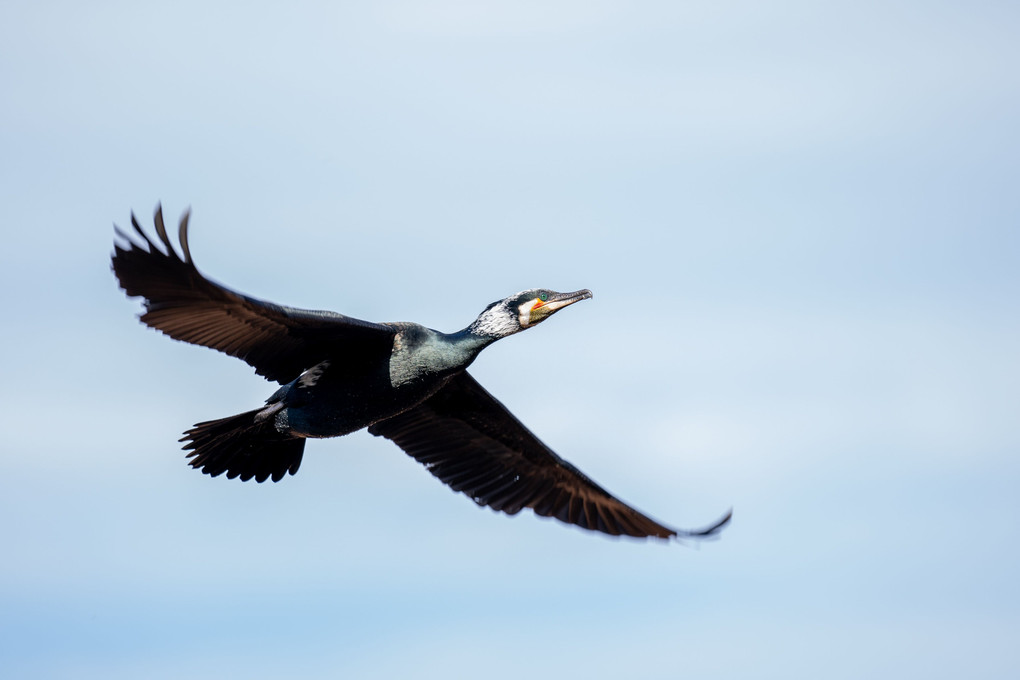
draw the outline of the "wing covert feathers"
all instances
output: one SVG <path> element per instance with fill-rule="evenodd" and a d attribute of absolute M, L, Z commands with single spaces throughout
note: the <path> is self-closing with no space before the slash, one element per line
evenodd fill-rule
<path fill-rule="evenodd" d="M 145 312 L 139 318 L 147 325 L 175 339 L 211 348 L 241 359 L 254 367 L 258 374 L 285 384 L 334 352 L 376 352 L 389 349 L 394 331 L 385 325 L 363 321 L 332 312 L 297 309 L 262 301 L 231 290 L 203 276 L 193 263 L 188 240 L 189 212 L 184 212 L 177 235 L 184 257 L 176 251 L 165 227 L 161 207 L 157 207 L 154 218 L 157 243 L 144 231 L 133 214 L 131 218 L 133 229 L 141 243 L 117 228 L 117 233 L 127 244 L 115 244 L 111 267 L 128 296 L 144 297 Z"/>

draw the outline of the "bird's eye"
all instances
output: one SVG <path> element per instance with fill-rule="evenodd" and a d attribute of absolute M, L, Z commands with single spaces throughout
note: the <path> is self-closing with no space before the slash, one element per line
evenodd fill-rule
<path fill-rule="evenodd" d="M 543 292 L 539 294 L 538 299 L 543 302 L 546 302 L 548 298 L 548 294 L 544 292 Z"/>

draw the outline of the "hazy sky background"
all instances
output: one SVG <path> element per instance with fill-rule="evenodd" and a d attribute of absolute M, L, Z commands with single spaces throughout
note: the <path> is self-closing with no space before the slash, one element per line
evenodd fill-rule
<path fill-rule="evenodd" d="M 1 419 L 0 666 L 7 678 L 537 677 L 638 678 L 1014 678 L 1020 676 L 1020 187 L 1020 6 L 1011 2 L 513 2 L 231 3 L 7 2 L 0 6 Z M 719 541 L 692 547 L 610 539 L 523 514 L 507 519 L 451 492 L 389 442 L 364 434 L 309 443 L 300 474 L 273 486 L 209 478 L 189 468 L 176 440 L 192 423 L 257 407 L 274 389 L 238 360 L 169 340 L 141 326 L 109 270 L 114 222 L 125 228 L 133 209 L 147 226 L 158 200 L 172 220 L 192 206 L 191 252 L 206 275 L 257 297 L 376 320 L 414 320 L 444 331 L 464 328 L 487 303 L 524 288 L 593 289 L 595 298 L 483 352 L 472 372 L 546 442 L 615 494 L 673 526 L 700 527 L 733 506 L 735 520 Z"/>

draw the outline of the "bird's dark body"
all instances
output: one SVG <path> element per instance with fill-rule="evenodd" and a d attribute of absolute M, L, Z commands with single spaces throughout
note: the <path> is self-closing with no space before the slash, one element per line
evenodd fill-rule
<path fill-rule="evenodd" d="M 426 391 L 390 387 L 385 370 L 374 366 L 350 366 L 327 360 L 314 367 L 295 380 L 279 389 L 267 402 L 266 414 L 271 414 L 278 430 L 301 437 L 324 438 L 340 436 L 354 432 L 412 407 L 430 395 Z M 374 396 L 370 399 L 365 398 L 369 394 Z M 366 368 L 370 370 L 352 370 Z"/>
<path fill-rule="evenodd" d="M 278 430 L 304 437 L 325 438 L 345 435 L 370 426 L 411 409 L 435 394 L 456 374 L 465 370 L 478 354 L 471 345 L 459 344 L 448 336 L 415 323 L 384 324 L 396 329 L 392 348 L 387 352 L 368 351 L 354 359 L 341 356 L 328 358 L 304 372 L 295 380 L 280 388 L 267 402 L 267 409 L 280 408 L 272 414 Z"/>
<path fill-rule="evenodd" d="M 466 372 L 481 350 L 495 341 L 534 326 L 566 306 L 591 297 L 590 290 L 564 293 L 532 288 L 491 304 L 465 329 L 448 335 L 414 323 L 373 323 L 330 312 L 285 307 L 239 294 L 204 277 L 193 264 L 188 243 L 188 214 L 182 218 L 178 234 L 183 257 L 173 247 L 158 207 L 154 219 L 159 242 L 149 238 L 132 214 L 132 225 L 143 244 L 118 231 L 129 244 L 116 246 L 111 265 L 126 294 L 145 298 L 141 321 L 175 339 L 215 349 L 248 362 L 262 376 L 282 384 L 259 409 L 196 424 L 182 438 L 193 466 L 212 476 L 277 481 L 299 469 L 307 438 L 337 437 L 367 428 L 371 434 L 390 439 L 446 484 L 481 504 L 511 515 L 530 507 L 535 513 L 608 534 L 641 537 L 702 537 L 714 534 L 729 520 L 729 515 L 701 531 L 680 531 L 664 526 L 614 497 L 546 446 Z"/>

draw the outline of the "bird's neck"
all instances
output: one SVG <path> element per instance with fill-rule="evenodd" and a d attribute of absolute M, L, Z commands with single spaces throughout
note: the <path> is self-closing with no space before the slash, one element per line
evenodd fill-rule
<path fill-rule="evenodd" d="M 454 348 L 456 352 L 468 359 L 468 362 L 472 361 L 482 349 L 499 339 L 499 336 L 484 335 L 476 332 L 471 326 L 460 331 L 445 335 L 444 339 Z"/>
<path fill-rule="evenodd" d="M 442 334 L 442 340 L 448 345 L 452 355 L 456 355 L 465 367 L 475 359 L 480 351 L 497 340 L 519 331 L 520 327 L 514 320 L 505 304 L 501 306 L 492 306 L 488 309 L 466 328 L 460 331 L 449 334 Z"/>

